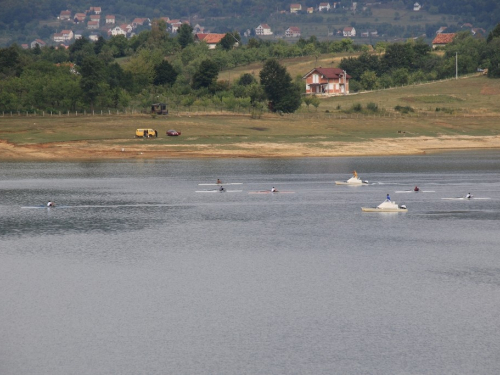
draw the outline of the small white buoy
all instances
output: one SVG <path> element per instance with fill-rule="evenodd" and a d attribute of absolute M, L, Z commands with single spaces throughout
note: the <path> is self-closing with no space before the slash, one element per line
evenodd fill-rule
<path fill-rule="evenodd" d="M 126 150 L 123 148 L 120 150 L 123 152 Z"/>

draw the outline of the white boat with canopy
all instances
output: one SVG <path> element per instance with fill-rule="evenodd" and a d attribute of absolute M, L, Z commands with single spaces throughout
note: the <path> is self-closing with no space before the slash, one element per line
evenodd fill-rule
<path fill-rule="evenodd" d="M 362 211 L 365 212 L 406 212 L 408 211 L 406 206 L 404 205 L 398 205 L 397 203 L 390 200 L 386 200 L 376 207 L 369 208 L 365 207 L 362 207 Z"/>
<path fill-rule="evenodd" d="M 357 172 L 355 171 L 353 171 L 353 176 L 349 179 L 346 181 L 335 181 L 335 184 L 338 185 L 356 185 L 354 186 L 367 185 L 368 183 L 368 181 L 361 180 L 358 176 Z"/>

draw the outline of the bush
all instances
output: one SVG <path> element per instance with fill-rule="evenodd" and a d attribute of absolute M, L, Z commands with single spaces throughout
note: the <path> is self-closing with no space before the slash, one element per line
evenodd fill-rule
<path fill-rule="evenodd" d="M 352 105 L 351 110 L 354 112 L 361 112 L 362 110 L 362 105 L 360 103 L 356 103 Z"/>
<path fill-rule="evenodd" d="M 410 112 L 414 112 L 414 109 L 412 107 L 408 106 L 403 106 L 397 105 L 394 109 L 399 112 L 405 114 Z"/>
<path fill-rule="evenodd" d="M 440 112 L 439 111 L 449 114 L 453 114 L 454 112 L 454 110 L 450 108 L 442 107 L 436 107 L 436 112 Z"/>
<path fill-rule="evenodd" d="M 372 102 L 371 102 L 367 104 L 367 109 L 373 112 L 377 112 L 378 110 L 378 105 Z"/>

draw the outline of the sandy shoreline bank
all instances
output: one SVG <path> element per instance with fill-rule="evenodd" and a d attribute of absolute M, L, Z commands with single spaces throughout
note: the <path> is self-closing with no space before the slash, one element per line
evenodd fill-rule
<path fill-rule="evenodd" d="M 0 161 L 61 161 L 143 159 L 204 158 L 275 158 L 316 157 L 371 156 L 417 155 L 426 153 L 459 150 L 500 149 L 500 136 L 442 136 L 436 137 L 383 138 L 360 142 L 328 142 L 288 143 L 244 143 L 240 142 L 229 145 L 162 145 L 140 144 L 135 145 L 125 144 L 121 145 L 115 141 L 91 141 L 59 142 L 31 145 L 16 145 L 0 140 Z"/>

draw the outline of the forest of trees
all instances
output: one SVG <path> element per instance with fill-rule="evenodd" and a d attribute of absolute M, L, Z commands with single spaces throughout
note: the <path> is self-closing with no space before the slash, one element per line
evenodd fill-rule
<path fill-rule="evenodd" d="M 380 88 L 455 76 L 455 55 L 458 54 L 459 74 L 473 73 L 479 68 L 489 69 L 488 77 L 500 78 L 500 24 L 484 39 L 473 38 L 468 32 L 459 33 L 443 54 L 432 53 L 430 47 L 420 40 L 403 43 L 377 43 L 375 51 L 369 52 L 368 46 L 355 44 L 349 39 L 333 42 L 319 42 L 317 38 L 301 39 L 295 44 L 280 42 L 265 42 L 255 39 L 238 48 L 228 48 L 222 44 L 210 51 L 205 43 L 195 43 L 189 26 L 174 37 L 168 34 L 161 21 L 154 23 L 152 28 L 130 39 L 120 36 L 105 40 L 101 38 L 95 43 L 84 38 L 76 41 L 67 49 L 48 47 L 25 50 L 16 45 L 0 49 L 0 111 L 46 111 L 89 111 L 100 109 L 148 108 L 151 103 L 160 99 L 172 106 L 220 106 L 228 109 L 263 110 L 269 107 L 274 111 L 293 112 L 300 106 L 300 97 L 306 87 L 300 77 L 291 77 L 279 63 L 279 59 L 302 56 L 317 56 L 327 53 L 356 52 L 360 56 L 342 59 L 340 66 L 352 76 L 351 91 Z M 217 79 L 221 70 L 256 62 L 265 62 L 260 75 L 246 73 L 233 83 Z"/>

